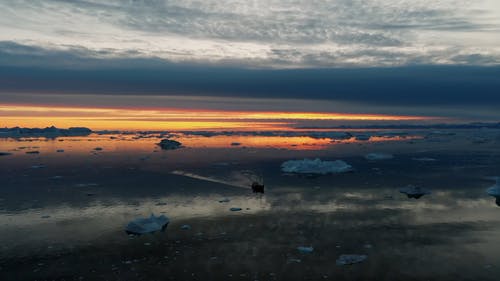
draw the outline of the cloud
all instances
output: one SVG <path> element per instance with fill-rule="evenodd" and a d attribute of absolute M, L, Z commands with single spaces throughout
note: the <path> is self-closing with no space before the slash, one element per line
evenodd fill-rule
<path fill-rule="evenodd" d="M 101 60 L 137 58 L 181 62 L 242 65 L 246 67 L 275 67 L 280 68 L 309 67 L 392 66 L 414 64 L 500 64 L 500 4 L 492 0 L 445 0 L 441 1 L 421 0 L 346 0 L 326 1 L 300 0 L 286 1 L 282 0 L 180 1 L 49 1 L 8 1 L 0 3 L 0 41 L 12 42 L 22 46 L 74 53 L 77 57 Z M 480 56 L 488 59 L 474 60 L 458 58 Z"/>

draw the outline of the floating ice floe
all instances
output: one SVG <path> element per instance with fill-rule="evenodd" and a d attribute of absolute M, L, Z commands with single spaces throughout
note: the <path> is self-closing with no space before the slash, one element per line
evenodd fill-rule
<path fill-rule="evenodd" d="M 365 154 L 365 159 L 370 160 L 383 160 L 395 158 L 394 157 L 392 154 L 380 153 L 370 153 L 366 155 Z"/>
<path fill-rule="evenodd" d="M 340 266 L 345 265 L 350 265 L 363 262 L 364 261 L 367 259 L 367 255 L 361 255 L 347 254 L 343 254 L 345 255 L 341 255 L 336 261 L 336 264 Z"/>
<path fill-rule="evenodd" d="M 64 152 L 64 149 L 60 149 L 56 150 L 56 152 L 60 153 Z"/>
<path fill-rule="evenodd" d="M 29 154 L 38 154 L 41 152 L 37 151 L 27 151 L 24 153 Z"/>
<path fill-rule="evenodd" d="M 428 190 L 423 188 L 417 187 L 410 185 L 411 186 L 404 187 L 400 189 L 400 192 L 406 194 L 408 198 L 413 198 L 418 199 L 424 195 L 432 194 L 430 193 L 432 192 Z"/>
<path fill-rule="evenodd" d="M 155 232 L 164 230 L 168 226 L 169 220 L 165 215 L 156 216 L 153 214 L 148 218 L 138 218 L 133 220 L 126 225 L 125 230 L 127 234 L 134 234 L 138 235 L 143 234 Z"/>
<path fill-rule="evenodd" d="M 339 173 L 348 172 L 353 170 L 352 166 L 341 160 L 329 161 L 323 161 L 318 158 L 315 159 L 291 160 L 283 162 L 281 165 L 281 171 L 288 173 L 314 174 L 320 174 Z"/>
<path fill-rule="evenodd" d="M 186 224 L 184 225 L 182 225 L 181 228 L 183 230 L 190 230 L 191 228 L 191 226 Z"/>
<path fill-rule="evenodd" d="M 487 189 L 487 194 L 491 196 L 498 197 L 500 197 L 500 177 L 496 177 L 495 180 L 496 180 L 496 184 Z"/>
<path fill-rule="evenodd" d="M 311 246 L 307 247 L 309 246 L 301 246 L 297 247 L 297 250 L 301 253 L 305 254 L 308 253 L 312 253 L 314 250 L 315 249 Z"/>
<path fill-rule="evenodd" d="M 97 151 L 101 151 L 104 149 L 100 147 L 95 147 L 94 150 Z"/>
<path fill-rule="evenodd" d="M 157 145 L 159 145 L 162 149 L 167 150 L 171 150 L 180 148 L 182 144 L 180 142 L 173 140 L 166 139 L 162 139 Z"/>
<path fill-rule="evenodd" d="M 496 184 L 488 188 L 486 192 L 489 195 L 496 198 L 496 203 L 499 207 L 500 205 L 500 177 L 495 177 L 494 179 L 496 180 Z"/>
<path fill-rule="evenodd" d="M 225 203 L 230 202 L 230 199 L 226 198 L 224 198 L 218 201 L 220 203 Z"/>
<path fill-rule="evenodd" d="M 230 211 L 235 212 L 240 211 L 243 209 L 241 208 L 237 207 L 233 207 L 229 209 Z"/>
<path fill-rule="evenodd" d="M 233 142 L 232 141 L 231 146 L 239 146 L 242 144 L 238 142 Z"/>

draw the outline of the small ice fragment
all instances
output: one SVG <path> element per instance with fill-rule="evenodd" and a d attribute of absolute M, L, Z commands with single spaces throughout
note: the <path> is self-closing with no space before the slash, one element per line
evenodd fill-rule
<path fill-rule="evenodd" d="M 37 151 L 27 151 L 24 153 L 29 154 L 38 154 L 41 152 Z"/>
<path fill-rule="evenodd" d="M 238 142 L 233 142 L 232 141 L 231 146 L 239 146 L 242 144 Z"/>
<path fill-rule="evenodd" d="M 94 150 L 96 151 L 100 151 L 104 149 L 100 147 L 99 147 L 95 147 Z"/>
<path fill-rule="evenodd" d="M 61 179 L 64 177 L 62 176 L 52 176 L 54 177 L 50 177 L 50 179 L 55 180 Z"/>
<path fill-rule="evenodd" d="M 297 247 L 297 250 L 301 253 L 305 254 L 308 253 L 312 253 L 314 250 L 314 248 L 310 246 L 309 247 L 305 246 L 301 246 Z"/>
<path fill-rule="evenodd" d="M 40 217 L 44 219 L 46 218 L 50 218 L 50 215 L 44 215 Z"/>
<path fill-rule="evenodd" d="M 412 186 L 414 185 L 409 185 L 409 186 L 401 188 L 400 191 L 400 192 L 405 194 L 409 197 L 407 198 L 413 198 L 418 199 L 424 195 L 427 195 L 432 193 L 428 190 L 423 188 Z"/>
<path fill-rule="evenodd" d="M 80 183 L 82 184 L 77 184 L 74 186 L 79 187 L 88 187 L 97 186 L 100 184 L 94 183 Z"/>
<path fill-rule="evenodd" d="M 315 159 L 291 160 L 283 162 L 281 166 L 281 171 L 289 173 L 315 174 L 341 173 L 352 171 L 352 166 L 341 160 L 331 161 L 323 161 L 318 158 Z"/>
<path fill-rule="evenodd" d="M 56 150 L 56 152 L 60 153 L 64 152 L 64 149 L 60 149 Z"/>
<path fill-rule="evenodd" d="M 367 259 L 367 256 L 365 255 L 343 254 L 345 255 L 341 255 L 336 261 L 336 264 L 340 266 L 343 265 L 350 265 L 362 262 Z"/>
<path fill-rule="evenodd" d="M 243 209 L 238 207 L 237 207 L 233 207 L 228 210 L 235 212 L 240 211 Z"/>
<path fill-rule="evenodd" d="M 427 157 L 423 157 L 419 158 L 412 158 L 412 160 L 417 161 L 428 162 L 437 161 L 436 159 Z"/>
<path fill-rule="evenodd" d="M 366 155 L 365 154 L 365 159 L 370 160 L 383 160 L 395 158 L 394 157 L 392 154 L 380 153 L 370 153 Z"/>
<path fill-rule="evenodd" d="M 287 262 L 290 263 L 301 263 L 301 259 L 293 258 L 289 258 Z"/>
<path fill-rule="evenodd" d="M 43 165 L 35 165 L 31 166 L 32 169 L 36 169 L 45 168 L 45 166 Z"/>
<path fill-rule="evenodd" d="M 224 198 L 218 201 L 220 203 L 225 203 L 230 202 L 230 199 L 226 198 Z"/>
<path fill-rule="evenodd" d="M 162 139 L 157 145 L 158 145 L 164 150 L 171 150 L 180 148 L 182 144 L 180 142 L 173 140 L 166 139 Z"/>
<path fill-rule="evenodd" d="M 184 225 L 182 225 L 181 228 L 183 230 L 190 230 L 191 228 L 191 226 L 186 224 Z"/>
<path fill-rule="evenodd" d="M 163 202 L 159 202 L 154 205 L 159 206 L 164 206 L 168 204 L 164 202 Z"/>
<path fill-rule="evenodd" d="M 163 230 L 168 226 L 169 220 L 165 215 L 156 216 L 153 214 L 148 218 L 138 218 L 133 220 L 126 225 L 125 231 L 129 234 L 137 234 L 137 235 L 155 232 L 158 231 Z"/>
<path fill-rule="evenodd" d="M 6 152 L 0 152 L 0 156 L 5 156 L 12 155 L 12 153 Z"/>

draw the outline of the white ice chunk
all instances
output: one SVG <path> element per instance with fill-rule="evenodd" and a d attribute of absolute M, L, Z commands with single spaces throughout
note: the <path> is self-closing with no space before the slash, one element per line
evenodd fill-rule
<path fill-rule="evenodd" d="M 487 194 L 494 197 L 500 197 L 500 177 L 495 177 L 496 180 L 496 184 L 492 186 L 487 189 Z"/>
<path fill-rule="evenodd" d="M 150 233 L 162 230 L 169 224 L 169 220 L 165 215 L 156 216 L 153 214 L 148 218 L 139 218 L 135 219 L 128 223 L 125 229 L 128 234 L 143 234 Z"/>
<path fill-rule="evenodd" d="M 349 265 L 358 263 L 362 262 L 367 259 L 367 255 L 361 255 L 347 254 L 343 254 L 345 255 L 341 255 L 336 261 L 336 264 L 340 266 L 341 265 Z"/>
<path fill-rule="evenodd" d="M 301 253 L 312 253 L 314 250 L 315 249 L 311 246 L 301 246 L 297 247 L 297 250 Z"/>
<path fill-rule="evenodd" d="M 283 162 L 280 169 L 284 172 L 291 173 L 316 174 L 341 173 L 352 171 L 352 166 L 341 160 L 331 161 L 323 161 L 318 158 L 315 159 L 291 160 Z"/>
<path fill-rule="evenodd" d="M 370 160 L 383 160 L 395 158 L 394 157 L 392 154 L 380 153 L 370 153 L 366 155 L 365 154 L 365 159 Z"/>

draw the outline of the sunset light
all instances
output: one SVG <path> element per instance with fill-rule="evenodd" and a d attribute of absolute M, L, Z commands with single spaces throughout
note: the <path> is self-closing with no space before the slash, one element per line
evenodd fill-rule
<path fill-rule="evenodd" d="M 0 114 L 2 118 L 2 126 L 16 126 L 39 127 L 51 126 L 64 127 L 84 126 L 96 129 L 106 129 L 157 130 L 161 129 L 178 130 L 227 129 L 246 130 L 244 129 L 277 130 L 289 128 L 295 121 L 308 120 L 384 121 L 402 121 L 431 120 L 431 117 L 372 114 L 354 114 L 319 112 L 274 112 L 242 111 L 165 108 L 161 109 L 141 108 L 97 108 L 75 107 L 15 105 L 2 104 L 0 108 Z"/>

